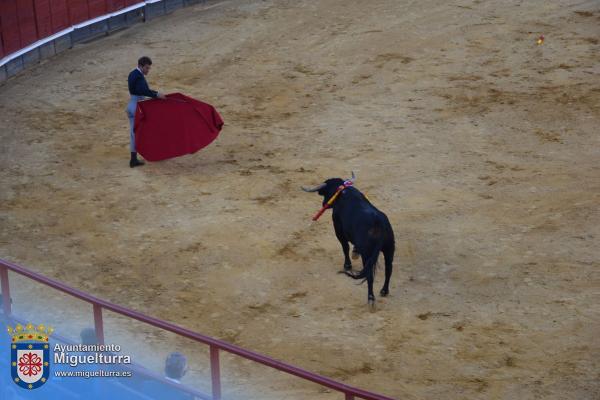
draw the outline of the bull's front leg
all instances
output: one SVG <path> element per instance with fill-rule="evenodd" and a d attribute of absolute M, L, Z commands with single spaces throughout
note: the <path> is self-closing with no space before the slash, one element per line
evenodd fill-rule
<path fill-rule="evenodd" d="M 352 268 L 352 264 L 350 259 L 349 252 L 350 251 L 348 242 L 343 234 L 343 230 L 341 224 L 336 222 L 334 217 L 334 228 L 336 236 L 340 243 L 344 254 L 344 263 L 343 267 L 345 271 L 350 271 Z"/>
<path fill-rule="evenodd" d="M 356 246 L 353 246 L 352 255 L 352 259 L 355 260 L 359 258 L 360 254 L 356 248 Z"/>
<path fill-rule="evenodd" d="M 343 266 L 345 271 L 350 271 L 352 268 L 352 264 L 349 255 L 349 246 L 348 242 L 340 240 L 342 247 L 344 255 L 344 266 Z"/>

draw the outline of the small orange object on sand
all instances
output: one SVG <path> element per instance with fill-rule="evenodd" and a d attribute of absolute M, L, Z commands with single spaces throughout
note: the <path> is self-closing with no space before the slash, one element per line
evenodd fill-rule
<path fill-rule="evenodd" d="M 540 45 L 542 45 L 544 41 L 544 35 L 541 35 L 537 40 L 537 44 Z"/>

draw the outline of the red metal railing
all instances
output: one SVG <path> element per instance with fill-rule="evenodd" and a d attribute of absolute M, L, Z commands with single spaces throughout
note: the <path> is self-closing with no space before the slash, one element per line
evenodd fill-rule
<path fill-rule="evenodd" d="M 357 397 L 368 400 L 393 400 L 393 399 L 350 386 L 325 377 L 273 359 L 268 357 L 216 339 L 200 334 L 170 323 L 126 308 L 95 297 L 12 263 L 0 259 L 0 285 L 2 292 L 4 314 L 9 317 L 11 313 L 10 291 L 8 275 L 9 270 L 80 299 L 93 305 L 93 309 L 95 328 L 100 344 L 104 344 L 104 333 L 102 315 L 102 309 L 106 309 L 193 340 L 208 345 L 210 349 L 210 358 L 212 385 L 212 400 L 221 400 L 221 388 L 219 350 L 223 350 L 249 360 L 256 362 L 332 389 L 345 394 L 345 400 L 353 400 Z"/>

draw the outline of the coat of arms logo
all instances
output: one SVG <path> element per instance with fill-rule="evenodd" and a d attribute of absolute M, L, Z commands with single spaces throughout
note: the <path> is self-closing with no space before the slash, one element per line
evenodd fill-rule
<path fill-rule="evenodd" d="M 18 323 L 14 329 L 8 326 L 8 332 L 11 336 L 11 373 L 13 382 L 25 389 L 35 389 L 47 382 L 49 375 L 50 368 L 49 343 L 48 339 L 54 329 L 41 324 L 36 327 L 29 322 L 25 327 Z"/>

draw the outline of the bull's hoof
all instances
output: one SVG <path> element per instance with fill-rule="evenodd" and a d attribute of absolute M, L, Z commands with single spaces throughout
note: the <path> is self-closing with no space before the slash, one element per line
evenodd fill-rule
<path fill-rule="evenodd" d="M 368 303 L 369 309 L 372 311 L 376 310 L 375 309 L 375 297 L 373 296 L 369 296 Z"/>
<path fill-rule="evenodd" d="M 345 263 L 343 267 L 345 271 L 351 271 L 352 269 L 352 265 L 351 263 L 347 263 L 346 265 Z"/>
<path fill-rule="evenodd" d="M 382 288 L 380 292 L 380 294 L 382 297 L 386 297 L 389 293 L 389 290 L 385 288 Z"/>

